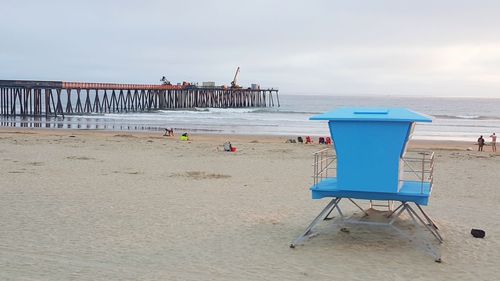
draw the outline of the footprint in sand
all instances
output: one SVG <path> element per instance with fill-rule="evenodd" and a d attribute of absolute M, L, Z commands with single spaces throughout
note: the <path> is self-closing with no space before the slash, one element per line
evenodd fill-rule
<path fill-rule="evenodd" d="M 66 159 L 75 160 L 95 160 L 95 158 L 82 156 L 69 156 L 67 157 L 66 158 Z"/>
<path fill-rule="evenodd" d="M 137 175 L 144 174 L 144 172 L 136 171 L 121 171 L 115 170 L 111 172 L 114 174 L 124 174 Z"/>
<path fill-rule="evenodd" d="M 136 136 L 125 134 L 116 134 L 118 135 L 114 135 L 114 137 L 118 137 L 129 138 L 137 138 Z"/>
<path fill-rule="evenodd" d="M 212 173 L 208 173 L 201 171 L 186 171 L 188 172 L 170 174 L 170 177 L 176 177 L 187 178 L 196 180 L 211 179 L 221 179 L 230 178 L 231 176 L 229 175 Z"/>

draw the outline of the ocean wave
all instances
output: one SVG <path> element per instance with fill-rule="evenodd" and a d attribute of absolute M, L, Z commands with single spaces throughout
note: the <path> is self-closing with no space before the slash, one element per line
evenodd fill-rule
<path fill-rule="evenodd" d="M 496 116 L 490 116 L 472 115 L 431 115 L 434 117 L 444 119 L 463 119 L 482 120 L 500 120 L 500 117 Z"/>
<path fill-rule="evenodd" d="M 195 108 L 197 107 L 190 109 L 179 109 L 159 110 L 155 112 L 159 113 L 168 114 L 183 113 L 191 114 L 195 114 L 222 113 L 251 113 L 259 111 L 261 109 L 245 108 Z"/>
<path fill-rule="evenodd" d="M 271 113 L 290 114 L 306 114 L 315 115 L 325 113 L 323 112 L 306 111 L 302 111 L 284 110 L 275 109 L 273 110 L 267 110 L 259 109 L 254 112 L 259 113 Z"/>
<path fill-rule="evenodd" d="M 193 114 L 206 113 L 266 113 L 289 114 L 311 114 L 309 115 L 320 114 L 324 112 L 305 111 L 281 110 L 277 108 L 194 108 L 192 109 L 180 109 L 162 110 L 158 110 L 157 112 L 166 114 L 179 113 L 189 113 Z"/>
<path fill-rule="evenodd" d="M 252 113 L 259 109 L 251 108 L 203 108 L 200 110 L 208 110 L 208 112 L 213 113 Z"/>

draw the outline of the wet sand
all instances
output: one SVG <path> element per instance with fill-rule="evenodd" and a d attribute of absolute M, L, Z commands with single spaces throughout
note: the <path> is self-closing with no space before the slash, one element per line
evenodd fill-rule
<path fill-rule="evenodd" d="M 410 147 L 430 147 L 436 151 L 435 183 L 430 205 L 426 209 L 438 223 L 446 240 L 442 246 L 443 262 L 439 265 L 428 255 L 403 239 L 370 231 L 355 233 L 323 233 L 294 250 L 288 247 L 290 241 L 297 237 L 326 204 L 327 200 L 310 200 L 312 153 L 325 146 L 283 143 L 288 137 L 235 136 L 193 136 L 189 143 L 155 133 L 106 132 L 67 130 L 31 130 L 0 128 L 0 280 L 366 280 L 370 279 L 399 280 L 494 280 L 499 274 L 500 246 L 498 236 L 500 224 L 494 215 L 500 198 L 498 190 L 500 158 L 489 152 L 478 153 L 473 143 L 413 142 Z M 221 152 L 222 144 L 228 138 L 238 149 L 237 153 Z M 486 239 L 475 239 L 469 233 L 471 228 L 481 228 L 487 231 Z M 347 203 L 346 210 L 355 211 Z"/>

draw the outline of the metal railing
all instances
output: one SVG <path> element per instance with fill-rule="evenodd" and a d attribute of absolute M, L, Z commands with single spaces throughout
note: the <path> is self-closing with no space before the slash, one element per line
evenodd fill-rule
<path fill-rule="evenodd" d="M 430 188 L 432 188 L 434 167 L 434 152 L 428 151 L 411 150 L 406 152 L 404 156 L 401 160 L 403 164 L 402 169 L 402 174 L 399 180 L 406 181 L 417 181 L 421 183 L 421 193 L 424 193 L 424 183 L 430 183 Z M 314 158 L 313 167 L 313 184 L 315 185 L 327 178 L 336 177 L 337 167 L 337 159 L 333 149 L 329 148 L 326 148 L 313 153 Z"/>
<path fill-rule="evenodd" d="M 434 162 L 435 154 L 431 151 L 427 151 L 413 150 L 411 151 L 407 151 L 402 159 L 403 165 L 403 174 L 400 180 L 409 181 L 418 181 L 422 184 L 420 184 L 421 193 L 425 192 L 424 191 L 424 183 L 430 183 L 430 188 L 432 188 L 434 176 L 433 177 L 434 167 Z"/>
<path fill-rule="evenodd" d="M 313 184 L 316 185 L 324 179 L 328 177 L 335 177 L 337 168 L 336 163 L 336 156 L 331 148 L 326 148 L 313 153 L 314 158 L 313 167 Z"/>

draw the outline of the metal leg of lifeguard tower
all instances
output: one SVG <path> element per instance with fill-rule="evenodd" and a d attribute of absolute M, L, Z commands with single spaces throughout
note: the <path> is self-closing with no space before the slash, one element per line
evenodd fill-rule
<path fill-rule="evenodd" d="M 329 216 L 333 210 L 337 208 L 338 211 L 341 217 L 343 217 L 343 214 L 341 210 L 338 206 L 331 208 L 327 215 L 325 216 L 323 220 L 329 220 L 333 218 L 334 217 L 330 218 Z M 353 200 L 351 198 L 347 198 L 347 199 L 363 212 L 367 217 L 368 215 L 368 213 L 358 204 Z M 338 201 L 340 202 L 340 198 Z"/>
<path fill-rule="evenodd" d="M 295 248 L 295 246 L 303 243 L 305 239 L 312 238 L 312 231 L 317 224 L 323 220 L 330 220 L 329 216 L 334 209 L 336 209 L 340 216 L 339 217 L 340 222 L 334 222 L 334 224 L 344 225 L 345 224 L 360 224 L 384 226 L 390 226 L 403 236 L 409 240 L 414 241 L 415 237 L 394 225 L 397 219 L 406 211 L 416 226 L 420 224 L 433 235 L 440 244 L 443 242 L 443 238 L 440 233 L 436 225 L 423 210 L 419 204 L 415 204 L 422 215 L 421 217 L 407 202 L 402 202 L 396 209 L 392 209 L 391 202 L 386 206 L 389 208 L 389 213 L 387 217 L 392 219 L 387 223 L 375 222 L 357 221 L 346 219 L 339 206 L 339 202 L 344 198 L 333 198 L 327 205 L 311 223 L 306 229 L 303 234 L 294 240 L 290 245 L 291 248 Z M 421 244 L 425 244 L 430 253 L 434 256 L 436 262 L 441 262 L 441 256 L 439 248 L 433 247 L 431 243 L 426 243 L 422 239 Z M 352 203 L 361 210 L 366 217 L 369 214 L 359 206 L 355 201 L 350 198 L 346 198 Z M 374 206 L 370 202 L 370 207 Z"/>
<path fill-rule="evenodd" d="M 401 215 L 405 210 L 415 225 L 418 225 L 419 223 L 435 237 L 440 245 L 444 240 L 435 224 L 423 210 L 419 205 L 415 203 L 415 204 L 421 212 L 421 213 L 427 221 L 427 224 L 424 220 L 407 202 L 402 202 L 400 206 L 401 207 L 399 211 L 396 216 L 391 219 L 390 224 L 394 229 L 411 241 L 415 239 L 421 241 L 415 241 L 421 243 L 416 245 L 419 246 L 424 245 L 429 252 L 434 256 L 436 262 L 441 262 L 441 255 L 439 247 L 434 247 L 431 243 L 427 243 L 423 239 L 419 239 L 420 237 L 416 236 L 412 236 L 401 229 L 397 227 L 393 224 L 397 217 Z"/>
<path fill-rule="evenodd" d="M 295 248 L 296 245 L 301 244 L 306 237 L 310 234 L 311 234 L 312 229 L 322 220 L 326 219 L 331 212 L 336 208 L 341 199 L 342 198 L 333 198 L 327 205 L 310 224 L 306 229 L 302 235 L 301 235 L 290 244 L 290 248 Z M 325 215 L 326 212 L 326 217 Z"/>

